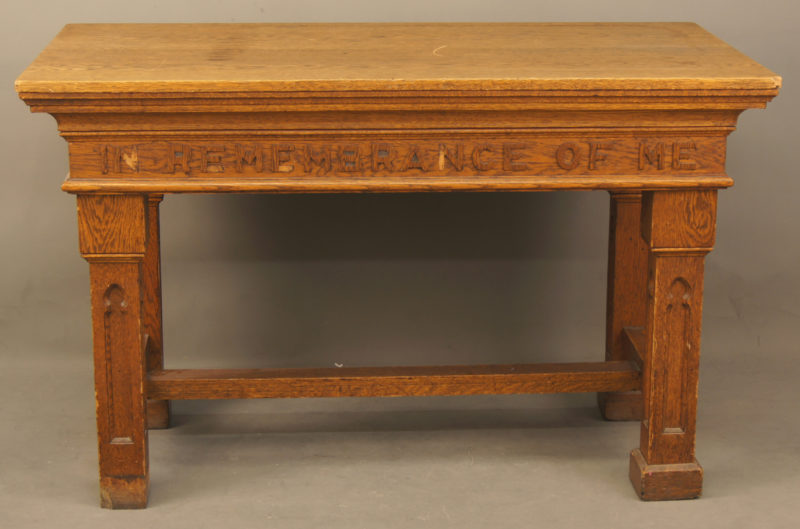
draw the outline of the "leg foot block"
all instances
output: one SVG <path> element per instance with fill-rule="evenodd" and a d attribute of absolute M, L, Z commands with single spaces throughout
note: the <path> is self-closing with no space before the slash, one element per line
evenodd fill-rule
<path fill-rule="evenodd" d="M 148 496 L 148 478 L 140 476 L 133 476 L 129 477 L 100 477 L 100 484 L 101 507 L 111 509 L 142 509 L 146 507 Z"/>
<path fill-rule="evenodd" d="M 702 489 L 703 470 L 696 460 L 692 463 L 649 465 L 645 460 L 640 450 L 636 449 L 631 452 L 630 463 L 630 478 L 635 490 L 641 499 L 654 501 L 665 500 L 692 499 L 700 496 Z"/>
<path fill-rule="evenodd" d="M 170 425 L 170 401 L 166 400 L 148 400 L 147 403 L 146 415 L 147 419 L 147 429 L 167 429 Z"/>
<path fill-rule="evenodd" d="M 604 419 L 610 421 L 641 421 L 643 414 L 643 401 L 641 392 L 637 391 L 635 392 L 613 393 L 598 393 L 598 403 L 601 414 Z"/>

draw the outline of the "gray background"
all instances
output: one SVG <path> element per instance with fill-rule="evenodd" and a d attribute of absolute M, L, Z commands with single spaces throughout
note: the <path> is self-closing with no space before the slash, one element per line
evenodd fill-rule
<path fill-rule="evenodd" d="M 800 210 L 794 205 L 800 192 L 796 161 L 798 4 L 793 0 L 551 1 L 245 1 L 31 1 L 5 2 L 0 10 L 0 95 L 3 174 L 0 208 L 0 527 L 131 527 L 308 526 L 353 527 L 755 527 L 791 527 L 800 472 L 797 377 L 800 316 Z M 87 264 L 78 256 L 74 198 L 58 190 L 67 169 L 66 147 L 49 115 L 32 115 L 13 92 L 13 81 L 66 22 L 443 21 L 688 21 L 696 22 L 784 77 L 784 89 L 767 110 L 746 111 L 729 141 L 728 171 L 737 184 L 720 195 L 717 246 L 708 259 L 697 457 L 706 469 L 704 498 L 698 501 L 646 504 L 637 501 L 627 480 L 627 451 L 638 444 L 638 424 L 601 422 L 592 395 L 176 403 L 176 428 L 151 433 L 151 504 L 146 512 L 100 511 L 97 496 Z M 162 207 L 164 310 L 168 367 L 312 366 L 591 360 L 603 355 L 608 195 L 587 193 L 244 197 L 167 197 Z"/>

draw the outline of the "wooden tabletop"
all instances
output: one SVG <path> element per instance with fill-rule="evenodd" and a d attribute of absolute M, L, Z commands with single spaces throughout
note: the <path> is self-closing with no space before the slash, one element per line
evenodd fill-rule
<path fill-rule="evenodd" d="M 232 93 L 318 91 L 448 90 L 452 91 L 535 90 L 606 91 L 610 90 L 727 91 L 776 91 L 781 83 L 780 77 L 692 23 L 538 23 L 460 24 L 79 24 L 66 26 L 15 83 L 20 94 L 152 94 L 215 92 Z"/>

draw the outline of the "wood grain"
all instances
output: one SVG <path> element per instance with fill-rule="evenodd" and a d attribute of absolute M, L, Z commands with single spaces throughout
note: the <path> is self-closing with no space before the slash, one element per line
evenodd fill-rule
<path fill-rule="evenodd" d="M 601 362 L 597 363 L 493 365 L 479 366 L 430 366 L 420 367 L 289 369 L 187 370 L 167 370 L 148 374 L 147 395 L 158 399 L 295 398 L 300 397 L 375 397 L 542 393 L 583 392 L 638 389 L 640 385 L 640 372 L 627 362 Z"/>
<path fill-rule="evenodd" d="M 692 23 L 424 24 L 409 24 L 69 24 L 18 79 L 16 87 L 21 93 L 185 93 L 364 90 L 374 93 L 389 90 L 581 90 L 777 90 L 781 78 Z"/>
<path fill-rule="evenodd" d="M 650 220 L 642 223 L 643 236 L 649 243 L 652 248 L 675 249 L 685 248 L 710 250 L 714 246 L 716 221 L 716 190 L 693 192 L 678 192 L 670 194 L 645 193 L 643 203 L 643 216 Z M 653 222 L 653 217 L 660 220 Z"/>
<path fill-rule="evenodd" d="M 160 225 L 159 206 L 163 197 L 159 195 L 148 195 L 147 200 L 147 236 L 146 249 L 142 264 L 143 316 L 143 326 L 147 339 L 145 350 L 146 368 L 148 372 L 163 369 L 164 364 L 162 310 L 160 252 Z M 148 400 L 146 409 L 147 425 L 148 429 L 164 429 L 169 427 L 170 419 L 170 401 L 158 400 Z"/>
<path fill-rule="evenodd" d="M 640 327 L 645 326 L 646 303 L 647 265 L 648 256 L 646 243 L 641 236 L 641 219 L 642 197 L 640 192 L 622 193 L 613 191 L 610 198 L 608 267 L 607 276 L 606 333 L 606 360 L 618 360 L 631 359 L 627 351 L 624 328 L 629 326 Z M 642 408 L 641 393 L 631 394 L 599 394 L 598 399 L 601 413 L 606 420 L 640 420 Z"/>
<path fill-rule="evenodd" d="M 641 369 L 644 364 L 644 359 L 646 352 L 646 339 L 643 327 L 625 327 L 623 330 L 623 348 L 625 352 L 625 358 Z"/>
<path fill-rule="evenodd" d="M 699 497 L 702 493 L 703 469 L 697 462 L 656 465 L 651 465 L 646 462 L 639 448 L 631 451 L 630 462 L 630 478 L 635 490 L 641 499 L 648 501 L 657 500 L 657 501 L 670 500 L 691 499 Z"/>
<path fill-rule="evenodd" d="M 578 188 L 606 188 L 612 176 L 624 188 L 693 187 L 726 187 L 733 182 L 724 174 L 725 136 L 699 133 L 692 137 L 643 134 L 574 133 L 503 136 L 461 132 L 458 137 L 442 134 L 400 139 L 373 134 L 334 139 L 280 137 L 271 141 L 260 138 L 227 138 L 122 142 L 71 141 L 70 148 L 70 176 L 63 189 L 73 192 L 107 191 L 156 191 L 151 182 L 169 192 L 234 192 L 242 190 L 273 192 L 389 191 L 512 190 L 548 190 Z"/>
<path fill-rule="evenodd" d="M 67 101 L 48 109 L 55 117 L 62 135 L 68 140 L 106 138 L 111 141 L 123 141 L 129 138 L 134 142 L 156 138 L 172 142 L 177 136 L 189 139 L 226 138 L 236 131 L 238 137 L 267 138 L 279 142 L 286 136 L 302 141 L 314 138 L 335 142 L 347 137 L 376 138 L 380 141 L 407 138 L 443 137 L 455 141 L 476 131 L 505 136 L 548 134 L 555 131 L 562 133 L 636 133 L 642 136 L 666 134 L 690 136 L 733 132 L 742 107 L 725 109 L 715 108 L 723 103 L 735 107 L 734 102 L 720 96 L 712 98 L 658 96 L 650 92 L 633 100 L 621 96 L 615 101 L 609 97 L 585 97 L 583 102 L 576 102 L 579 96 L 557 98 L 551 94 L 534 97 L 505 97 L 498 101 L 475 97 L 470 104 L 460 99 L 457 107 L 443 96 L 408 100 L 402 93 L 370 101 L 368 93 L 350 100 L 340 97 L 334 100 L 321 96 L 300 98 L 268 98 L 265 103 L 256 93 L 243 101 L 240 108 L 232 98 L 211 99 L 202 103 L 193 99 L 190 109 L 181 106 L 183 100 L 174 97 L 159 104 L 150 99 L 139 102 L 137 108 L 124 108 L 120 99 Z M 637 108 L 634 114 L 627 102 L 652 108 Z M 40 101 L 27 101 L 35 111 Z"/>
<path fill-rule="evenodd" d="M 272 140 L 259 137 L 174 140 L 168 137 L 160 141 L 109 141 L 101 142 L 73 141 L 70 146 L 70 178 L 108 178 L 265 177 L 353 177 L 379 178 L 390 176 L 460 176 L 464 177 L 518 175 L 525 176 L 618 175 L 658 176 L 667 174 L 686 177 L 724 174 L 725 140 L 724 135 L 706 136 L 627 134 L 550 132 L 545 136 L 519 133 L 514 135 L 460 134 L 461 139 L 442 132 L 414 137 L 408 133 L 401 139 L 375 134 L 323 140 L 317 138 L 284 136 Z"/>
<path fill-rule="evenodd" d="M 141 255 L 145 254 L 146 231 L 146 208 L 144 195 L 98 195 L 96 196 L 78 196 L 77 201 L 80 251 L 85 257 L 89 255 Z"/>
<path fill-rule="evenodd" d="M 586 190 L 636 190 L 696 188 L 724 188 L 733 185 L 733 180 L 727 176 L 677 177 L 664 175 L 648 177 L 605 177 L 601 178 L 581 176 L 555 178 L 546 176 L 538 177 L 495 177 L 470 180 L 452 177 L 431 178 L 409 177 L 389 177 L 378 179 L 360 177 L 340 178 L 231 178 L 196 178 L 180 180 L 160 179 L 68 179 L 61 186 L 65 192 L 80 194 L 94 194 L 121 193 L 128 194 L 160 192 L 165 193 L 264 193 L 277 194 L 300 193 L 397 193 L 465 191 L 470 192 Z"/>

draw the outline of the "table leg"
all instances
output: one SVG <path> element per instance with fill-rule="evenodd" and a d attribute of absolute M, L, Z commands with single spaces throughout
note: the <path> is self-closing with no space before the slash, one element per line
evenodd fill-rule
<path fill-rule="evenodd" d="M 660 191 L 644 193 L 642 233 L 649 246 L 648 291 L 645 335 L 646 349 L 643 367 L 644 416 L 642 421 L 640 447 L 631 453 L 630 476 L 635 489 L 641 498 L 647 500 L 686 499 L 699 496 L 702 488 L 702 469 L 695 458 L 695 431 L 702 304 L 704 258 L 714 245 L 716 206 L 716 190 L 699 190 L 695 191 Z"/>
<path fill-rule="evenodd" d="M 109 508 L 142 508 L 146 506 L 148 490 L 148 443 L 146 425 L 144 386 L 145 371 L 143 297 L 143 262 L 146 251 L 147 231 L 147 198 L 139 195 L 84 195 L 78 197 L 80 251 L 90 264 L 91 295 L 100 476 L 101 506 Z"/>
<path fill-rule="evenodd" d="M 142 283 L 144 300 L 143 313 L 144 331 L 148 337 L 148 344 L 145 352 L 147 371 L 161 370 L 164 366 L 161 286 L 160 263 L 160 236 L 159 205 L 163 197 L 162 195 L 149 195 L 147 213 L 147 239 L 145 255 L 142 265 L 143 269 Z M 148 429 L 163 429 L 169 427 L 170 419 L 170 400 L 148 400 L 146 409 L 147 425 Z"/>
<path fill-rule="evenodd" d="M 646 307 L 647 264 L 648 256 L 647 247 L 641 235 L 641 206 L 642 196 L 640 192 L 611 192 L 609 242 L 606 330 L 606 361 L 627 360 L 623 332 L 624 327 L 644 327 Z M 606 420 L 640 420 L 642 416 L 642 392 L 637 392 L 598 393 L 598 402 L 601 413 Z"/>

